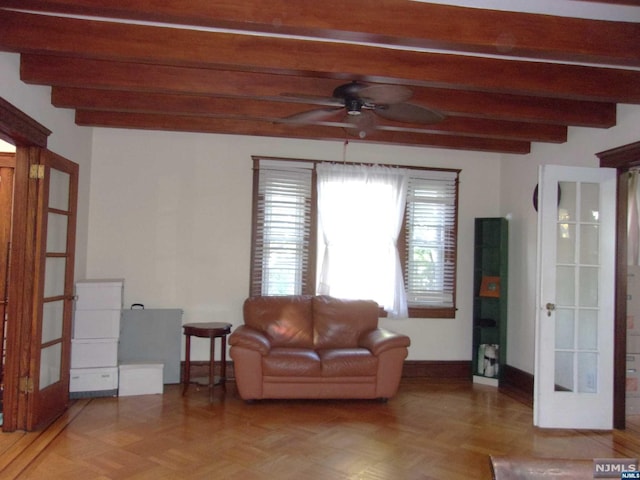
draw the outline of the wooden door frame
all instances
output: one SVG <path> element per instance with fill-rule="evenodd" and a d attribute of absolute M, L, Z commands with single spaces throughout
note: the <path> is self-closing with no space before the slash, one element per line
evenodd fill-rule
<path fill-rule="evenodd" d="M 28 347 L 31 342 L 31 322 L 33 311 L 33 268 L 34 262 L 32 245 L 28 242 L 29 230 L 33 228 L 35 219 L 29 218 L 28 201 L 30 193 L 29 182 L 29 172 L 31 165 L 39 163 L 41 151 L 47 147 L 47 140 L 51 131 L 0 97 L 0 137 L 16 146 L 16 163 L 14 179 L 14 195 L 12 229 L 12 245 L 8 294 L 9 300 L 8 311 L 5 376 L 5 387 L 3 401 L 3 431 L 8 432 L 24 427 L 23 423 L 26 419 L 26 394 L 20 392 L 20 377 L 28 374 Z"/>
<path fill-rule="evenodd" d="M 600 167 L 616 168 L 618 176 L 617 193 L 616 226 L 616 269 L 614 343 L 614 428 L 621 429 L 626 428 L 626 352 L 627 330 L 627 205 L 628 186 L 626 180 L 626 173 L 633 167 L 640 166 L 640 141 L 595 154 L 600 160 Z"/>
<path fill-rule="evenodd" d="M 10 248 L 13 204 L 13 191 L 15 168 L 15 152 L 0 152 L 0 266 L 0 363 L 0 380 L 4 386 L 5 340 L 5 328 L 7 308 L 6 301 L 8 297 L 9 251 Z"/>

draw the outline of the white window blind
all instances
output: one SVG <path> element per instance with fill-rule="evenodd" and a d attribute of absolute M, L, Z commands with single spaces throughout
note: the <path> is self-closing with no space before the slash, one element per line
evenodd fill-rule
<path fill-rule="evenodd" d="M 457 172 L 439 171 L 427 171 L 423 172 L 412 172 L 409 180 L 406 219 L 406 233 L 407 255 L 405 271 L 405 281 L 407 292 L 407 300 L 410 306 L 429 306 L 450 307 L 454 306 L 455 279 L 457 178 Z"/>
<path fill-rule="evenodd" d="M 251 292 L 255 295 L 291 295 L 303 293 L 306 289 L 307 276 L 306 272 L 309 266 L 309 254 L 312 182 L 312 166 L 308 163 L 261 160 L 259 166 L 259 181 L 257 207 L 255 214 L 253 259 Z"/>

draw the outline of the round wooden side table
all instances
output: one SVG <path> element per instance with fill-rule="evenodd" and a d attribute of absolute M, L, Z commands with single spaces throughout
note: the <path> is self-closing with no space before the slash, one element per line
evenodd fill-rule
<path fill-rule="evenodd" d="M 183 325 L 183 332 L 186 339 L 185 362 L 185 369 L 183 377 L 183 396 L 187 391 L 190 383 L 194 383 L 200 385 L 209 387 L 209 399 L 212 400 L 214 386 L 219 385 L 225 387 L 226 375 L 226 336 L 231 332 L 231 324 L 222 322 L 208 322 L 204 323 L 189 323 Z M 210 339 L 209 377 L 191 379 L 191 364 L 190 360 L 191 338 L 193 336 Z M 215 338 L 221 338 L 221 369 L 219 378 L 215 376 Z"/>

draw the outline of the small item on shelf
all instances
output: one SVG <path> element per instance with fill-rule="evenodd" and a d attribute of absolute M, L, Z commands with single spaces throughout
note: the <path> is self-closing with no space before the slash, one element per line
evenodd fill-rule
<path fill-rule="evenodd" d="M 479 295 L 482 297 L 500 297 L 500 277 L 494 276 L 483 276 L 482 278 Z"/>
<path fill-rule="evenodd" d="M 497 326 L 497 324 L 496 320 L 492 319 L 484 318 L 478 319 L 477 326 L 482 327 L 493 327 Z"/>
<path fill-rule="evenodd" d="M 497 377 L 499 372 L 498 355 L 499 349 L 499 345 L 495 344 L 480 344 L 478 347 L 478 351 L 477 374 L 487 377 Z"/>

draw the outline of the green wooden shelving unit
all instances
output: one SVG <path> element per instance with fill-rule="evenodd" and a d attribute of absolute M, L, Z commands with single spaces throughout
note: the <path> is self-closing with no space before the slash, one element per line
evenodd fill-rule
<path fill-rule="evenodd" d="M 474 382 L 498 386 L 506 362 L 507 342 L 508 259 L 508 221 L 504 218 L 475 218 L 474 255 L 474 278 L 472 374 Z"/>

